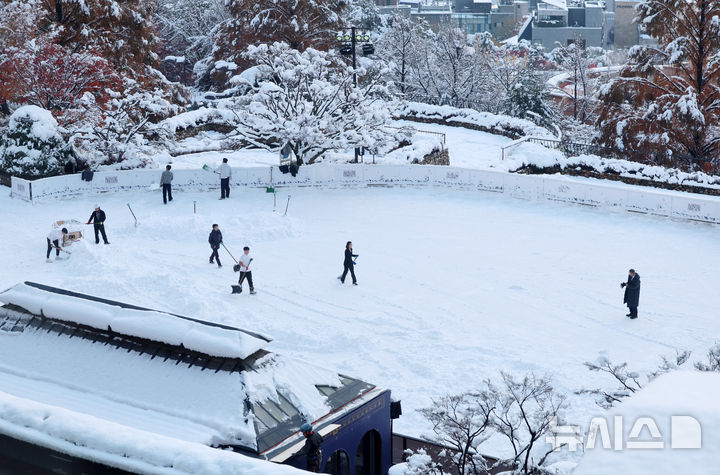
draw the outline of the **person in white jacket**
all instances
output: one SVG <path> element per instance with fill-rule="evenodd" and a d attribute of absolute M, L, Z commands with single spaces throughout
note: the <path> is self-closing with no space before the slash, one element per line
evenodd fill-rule
<path fill-rule="evenodd" d="M 230 188 L 229 184 L 232 173 L 231 168 L 228 164 L 228 159 L 223 157 L 223 163 L 218 167 L 217 172 L 220 176 L 221 200 L 230 197 Z"/>
<path fill-rule="evenodd" d="M 249 256 L 250 248 L 246 246 L 243 249 L 244 253 L 242 254 L 238 260 L 238 265 L 234 267 L 236 267 L 240 273 L 238 284 L 239 289 L 237 293 L 242 293 L 242 282 L 247 281 L 249 286 L 250 294 L 255 294 L 252 276 L 252 271 L 250 271 L 249 266 L 253 259 Z"/>
<path fill-rule="evenodd" d="M 67 228 L 63 228 L 61 229 L 53 229 L 47 236 L 47 247 L 46 262 L 50 263 L 53 262 L 50 258 L 50 254 L 54 246 L 56 250 L 56 257 L 57 259 L 62 249 L 61 244 L 63 240 L 64 236 L 68 234 Z"/>

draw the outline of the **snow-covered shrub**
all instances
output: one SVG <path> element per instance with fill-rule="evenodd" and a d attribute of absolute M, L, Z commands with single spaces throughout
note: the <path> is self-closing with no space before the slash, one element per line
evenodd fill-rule
<path fill-rule="evenodd" d="M 409 449 L 404 452 L 407 457 L 405 462 L 400 464 L 395 465 L 389 470 L 389 475 L 444 475 L 445 473 L 440 465 L 433 461 L 430 455 L 428 455 L 424 449 L 418 449 L 416 453 Z"/>
<path fill-rule="evenodd" d="M 60 174 L 65 163 L 73 158 L 59 132 L 57 122 L 49 111 L 33 105 L 27 105 L 19 108 L 12 114 L 7 128 L 0 139 L 0 161 L 4 173 L 27 178 L 38 178 Z"/>

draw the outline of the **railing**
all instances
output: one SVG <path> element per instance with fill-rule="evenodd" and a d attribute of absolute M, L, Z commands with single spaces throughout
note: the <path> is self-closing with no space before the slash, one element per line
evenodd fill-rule
<path fill-rule="evenodd" d="M 503 160 L 509 157 L 513 149 L 525 142 L 535 143 L 541 145 L 546 148 L 551 149 L 558 150 L 567 156 L 575 156 L 585 154 L 589 154 L 611 156 L 613 153 L 611 149 L 598 145 L 572 142 L 554 139 L 526 136 L 505 145 L 501 147 L 501 159 Z"/>
<path fill-rule="evenodd" d="M 414 129 L 415 133 L 422 135 L 435 136 L 440 137 L 441 142 L 441 146 L 443 150 L 446 148 L 446 134 L 441 132 L 431 131 L 418 129 Z M 402 130 L 402 127 L 387 126 L 386 128 L 397 130 Z"/>

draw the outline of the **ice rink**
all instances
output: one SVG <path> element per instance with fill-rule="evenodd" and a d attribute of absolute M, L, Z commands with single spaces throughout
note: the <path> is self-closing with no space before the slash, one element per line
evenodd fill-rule
<path fill-rule="evenodd" d="M 568 421 L 583 424 L 600 412 L 591 398 L 572 394 L 583 386 L 609 385 L 611 381 L 588 371 L 582 363 L 603 355 L 643 373 L 657 367 L 659 356 L 690 348 L 698 360 L 720 335 L 717 298 L 720 267 L 720 229 L 712 225 L 543 202 L 528 202 L 486 192 L 397 187 L 350 189 L 278 189 L 276 213 L 273 209 L 273 196 L 262 189 L 232 190 L 231 200 L 218 201 L 219 192 L 176 192 L 174 202 L 164 206 L 159 191 L 132 192 L 51 200 L 31 204 L 2 195 L 0 205 L 4 233 L 0 280 L 2 289 L 27 280 L 214 321 L 226 322 L 273 336 L 272 350 L 323 365 L 390 389 L 403 403 L 403 415 L 395 424 L 395 431 L 417 436 L 430 428 L 415 410 L 430 405 L 430 398 L 477 387 L 484 378 L 495 378 L 500 368 L 519 374 L 530 371 L 551 375 L 559 390 L 568 393 L 571 406 L 566 413 Z M 71 259 L 45 264 L 46 236 L 53 221 L 72 218 L 86 222 L 96 202 L 106 211 L 109 246 L 94 244 L 91 225 L 84 228 L 89 238 L 70 247 Z M 229 286 L 237 281 L 230 256 L 221 249 L 222 269 L 207 263 L 210 251 L 207 239 L 213 223 L 219 223 L 227 247 L 237 257 L 249 245 L 257 295 L 231 295 Z M 620 285 L 631 266 L 642 276 L 639 319 L 627 320 Z M 339 284 L 344 244 L 352 239 L 357 255 L 358 287 Z M 125 203 L 131 203 L 139 222 L 137 228 Z M 292 195 L 287 216 L 283 216 L 288 194 Z M 496 450 L 491 442 L 486 453 Z"/>

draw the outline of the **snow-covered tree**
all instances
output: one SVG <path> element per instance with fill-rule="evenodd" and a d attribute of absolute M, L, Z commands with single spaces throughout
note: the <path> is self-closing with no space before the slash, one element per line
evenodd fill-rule
<path fill-rule="evenodd" d="M 613 147 L 631 159 L 669 161 L 673 166 L 702 167 L 709 168 L 720 164 L 720 135 L 718 127 L 720 103 L 720 0 L 643 0 L 636 7 L 637 15 L 636 20 L 648 34 L 657 39 L 658 45 L 640 45 L 631 49 L 628 63 L 617 78 L 601 91 L 604 104 L 599 120 L 604 145 Z"/>
<path fill-rule="evenodd" d="M 160 50 L 162 64 L 160 68 L 168 78 L 189 83 L 196 63 L 212 54 L 214 46 L 213 38 L 222 23 L 231 18 L 225 0 L 156 0 L 155 23 L 161 41 Z"/>
<path fill-rule="evenodd" d="M 478 52 L 477 59 L 481 69 L 489 75 L 489 89 L 495 92 L 489 97 L 487 101 L 495 101 L 496 112 L 533 119 L 549 117 L 552 113 L 547 103 L 548 90 L 541 67 L 545 60 L 543 53 L 525 41 L 521 41 L 517 44 L 508 44 L 496 45 L 489 32 L 476 36 L 475 48 Z"/>
<path fill-rule="evenodd" d="M 155 81 L 155 77 L 148 72 L 148 66 L 153 67 L 157 64 L 157 56 L 155 52 L 158 42 L 153 23 L 153 9 L 156 2 L 143 0 L 39 0 L 40 26 L 42 31 L 53 33 L 54 41 L 76 53 L 94 52 L 108 61 L 121 73 L 142 81 Z"/>
<path fill-rule="evenodd" d="M 51 111 L 65 125 L 82 119 L 82 109 L 78 102 L 87 94 L 93 95 L 96 103 L 103 104 L 107 101 L 109 91 L 120 86 L 121 82 L 111 65 L 101 57 L 88 53 L 73 53 L 64 47 L 41 38 L 34 41 L 28 41 L 20 47 L 15 47 L 0 60 L 0 81 L 3 85 L 0 93 L 5 100 L 20 104 L 32 104 Z"/>
<path fill-rule="evenodd" d="M 258 84 L 247 84 L 253 89 L 246 102 L 236 109 L 240 132 L 251 142 L 260 147 L 275 151 L 288 142 L 299 162 L 312 163 L 327 151 L 363 147 L 373 150 L 380 150 L 396 144 L 399 133 L 387 127 L 390 117 L 387 87 L 379 82 L 381 64 L 368 61 L 367 67 L 361 66 L 356 72 L 362 79 L 357 87 L 353 83 L 353 71 L 342 58 L 310 48 L 301 52 L 284 43 L 277 42 L 270 45 L 249 46 L 245 56 L 263 73 L 256 77 Z"/>
<path fill-rule="evenodd" d="M 58 126 L 57 122 L 50 112 L 34 105 L 28 105 L 19 108 L 11 115 L 9 125 L 0 138 L 0 162 L 3 172 L 9 175 L 14 175 L 26 178 L 38 178 L 60 174 L 66 162 L 74 159 L 58 131 Z"/>
<path fill-rule="evenodd" d="M 249 45 L 270 44 L 274 42 L 286 43 L 293 49 L 301 51 L 310 48 L 325 50 L 336 41 L 337 32 L 342 27 L 341 14 L 347 4 L 347 0 L 228 0 L 227 4 L 230 14 L 230 19 L 224 22 L 215 36 L 214 60 L 206 74 L 209 78 L 203 83 L 221 88 L 231 76 L 253 65 L 242 55 Z"/>
<path fill-rule="evenodd" d="M 557 87 L 554 92 L 564 98 L 570 104 L 573 119 L 584 123 L 592 117 L 597 102 L 595 96 L 600 76 L 592 74 L 594 68 L 602 66 L 605 60 L 603 48 L 584 46 L 580 37 L 576 37 L 574 41 L 565 46 L 559 44 L 551 53 L 551 57 L 565 74 L 570 85 L 569 87 Z M 562 113 L 566 113 L 566 108 L 563 107 Z"/>
<path fill-rule="evenodd" d="M 708 351 L 707 354 L 707 363 L 701 362 L 696 362 L 694 366 L 697 370 L 709 372 L 711 371 L 720 372 L 720 343 L 713 345 Z"/>
<path fill-rule="evenodd" d="M 542 473 L 538 469 L 558 447 L 538 454 L 537 444 L 543 437 L 551 432 L 553 421 L 557 421 L 561 411 L 566 407 L 566 397 L 555 390 L 549 378 L 541 377 L 531 373 L 519 378 L 501 370 L 500 381 L 484 380 L 484 389 L 433 400 L 432 406 L 419 411 L 432 423 L 435 436 L 425 438 L 452 448 L 452 459 L 460 475 L 489 473 L 489 469 L 501 467 L 521 474 Z M 499 435 L 508 441 L 511 457 L 497 462 L 489 468 L 481 453 L 480 444 L 494 435 Z"/>
<path fill-rule="evenodd" d="M 424 94 L 434 97 L 446 99 L 452 103 L 456 103 L 461 100 L 473 100 L 481 91 L 480 73 L 477 69 L 477 64 L 474 60 L 475 49 L 469 45 L 467 37 L 463 31 L 451 24 L 444 24 L 425 41 L 417 43 L 418 50 L 417 62 L 413 63 L 415 89 Z"/>
<path fill-rule="evenodd" d="M 180 111 L 180 107 L 165 99 L 161 90 L 149 91 L 132 79 L 125 78 L 119 91 L 109 91 L 109 98 L 105 104 L 97 104 L 92 96 L 85 96 L 82 104 L 86 111 L 87 120 L 80 126 L 74 129 L 69 141 L 80 161 L 94 168 L 101 165 L 111 165 L 120 164 L 120 168 L 132 168 L 145 165 L 145 160 L 132 154 L 146 143 L 145 133 L 149 132 L 152 125 Z"/>
<path fill-rule="evenodd" d="M 419 72 L 422 59 L 419 52 L 427 41 L 430 34 L 429 27 L 426 22 L 414 20 L 395 13 L 386 21 L 387 25 L 382 31 L 380 38 L 376 44 L 376 54 L 391 66 L 391 79 L 401 94 L 405 94 L 415 86 L 413 78 L 413 69 Z"/>
<path fill-rule="evenodd" d="M 534 449 L 539 441 L 550 432 L 552 421 L 557 420 L 560 412 L 566 405 L 566 397 L 556 391 L 547 377 L 541 377 L 531 374 L 518 378 L 501 371 L 501 383 L 497 384 L 489 383 L 490 391 L 494 396 L 496 406 L 493 415 L 493 425 L 496 431 L 506 437 L 512 448 L 513 456 L 504 462 L 513 467 L 523 474 L 535 473 L 535 467 L 543 465 L 555 448 L 552 448 L 537 458 L 537 462 L 533 463 L 535 456 Z"/>
<path fill-rule="evenodd" d="M 495 403 L 494 395 L 487 391 L 480 391 L 446 396 L 432 400 L 432 406 L 419 411 L 432 424 L 434 436 L 428 438 L 434 442 L 451 447 L 454 453 L 451 457 L 459 475 L 473 475 L 487 473 L 487 465 L 479 449 L 479 445 L 490 437 Z"/>
<path fill-rule="evenodd" d="M 348 0 L 346 10 L 342 13 L 342 17 L 346 24 L 370 30 L 378 27 L 382 24 L 382 19 L 380 13 L 374 0 Z"/>
<path fill-rule="evenodd" d="M 637 392 L 649 381 L 660 375 L 676 369 L 688 362 L 691 355 L 691 351 L 677 351 L 673 357 L 661 356 L 662 363 L 654 370 L 650 372 L 644 377 L 638 372 L 629 369 L 627 362 L 616 364 L 612 362 L 605 356 L 598 357 L 595 362 L 585 362 L 584 364 L 590 371 L 607 374 L 616 386 L 612 388 L 584 388 L 575 392 L 579 394 L 588 394 L 596 396 L 596 404 L 605 409 L 612 407 L 617 403 Z"/>

